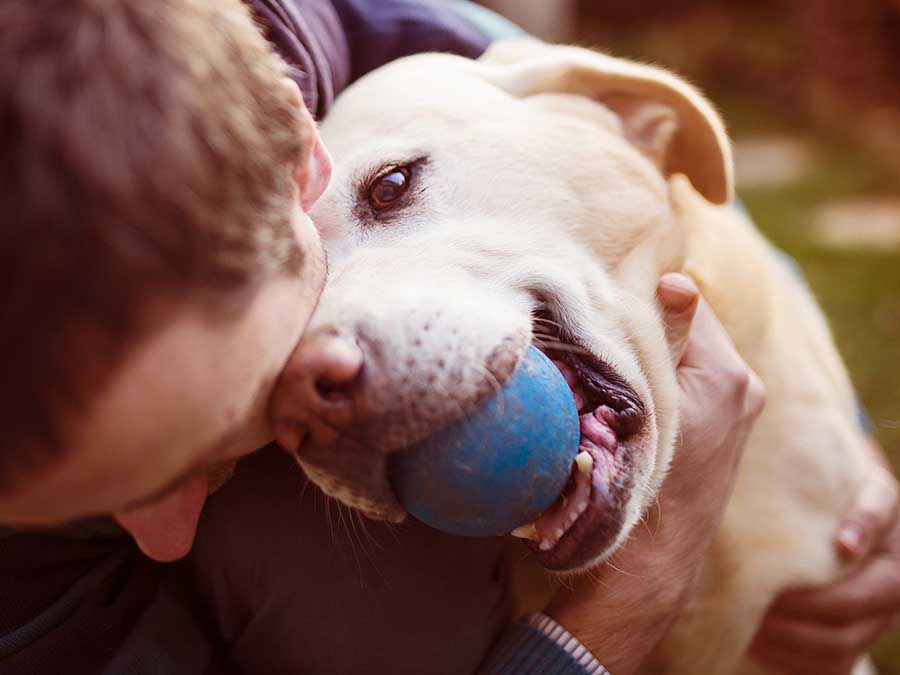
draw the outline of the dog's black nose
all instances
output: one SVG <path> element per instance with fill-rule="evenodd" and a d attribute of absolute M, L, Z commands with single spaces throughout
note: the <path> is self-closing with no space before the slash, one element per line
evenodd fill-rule
<path fill-rule="evenodd" d="M 275 428 L 276 439 L 286 450 L 297 451 L 306 434 L 312 434 L 318 444 L 329 444 L 342 428 L 361 420 L 366 414 L 366 403 L 362 385 L 362 374 L 365 362 L 365 354 L 353 338 L 327 333 L 319 333 L 304 338 L 287 363 L 277 384 L 271 401 L 271 414 Z"/>

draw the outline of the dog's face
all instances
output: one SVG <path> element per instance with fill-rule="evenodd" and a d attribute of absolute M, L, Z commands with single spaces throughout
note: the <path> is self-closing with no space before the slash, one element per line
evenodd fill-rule
<path fill-rule="evenodd" d="M 556 361 L 571 386 L 581 418 L 582 446 L 594 459 L 590 473 L 575 471 L 564 496 L 524 533 L 544 566 L 563 571 L 582 568 L 608 555 L 621 543 L 653 497 L 668 467 L 677 426 L 677 394 L 672 363 L 653 295 L 659 273 L 678 264 L 679 244 L 668 196 L 667 173 L 686 172 L 711 199 L 723 201 L 730 190 L 727 144 L 716 117 L 690 88 L 665 73 L 576 49 L 513 43 L 496 48 L 478 63 L 439 54 L 401 60 L 362 79 L 340 98 L 321 130 L 337 166 L 331 187 L 312 214 L 326 241 L 332 274 L 305 341 L 327 333 L 358 342 L 366 359 L 351 411 L 316 410 L 304 421 L 312 431 L 297 455 L 306 472 L 327 492 L 371 516 L 396 521 L 405 516 L 390 487 L 390 455 L 461 417 L 508 377 L 532 341 Z"/>

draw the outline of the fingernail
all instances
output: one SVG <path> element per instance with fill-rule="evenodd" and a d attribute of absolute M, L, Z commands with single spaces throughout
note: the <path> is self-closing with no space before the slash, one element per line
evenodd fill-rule
<path fill-rule="evenodd" d="M 868 541 L 863 530 L 858 525 L 850 524 L 842 528 L 838 535 L 838 542 L 846 556 L 852 559 L 859 559 L 864 557 L 868 552 Z"/>
<path fill-rule="evenodd" d="M 672 273 L 662 276 L 659 285 L 659 298 L 668 310 L 676 312 L 684 312 L 691 308 L 698 296 L 698 291 L 692 280 L 687 276 L 676 273 Z"/>
<path fill-rule="evenodd" d="M 295 453 L 299 451 L 302 442 L 305 436 L 305 429 L 298 424 L 288 420 L 283 420 L 275 423 L 275 439 L 279 446 L 288 452 Z"/>

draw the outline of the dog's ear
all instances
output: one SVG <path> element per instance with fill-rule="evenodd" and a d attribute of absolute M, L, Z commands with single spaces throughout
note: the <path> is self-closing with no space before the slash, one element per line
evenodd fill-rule
<path fill-rule="evenodd" d="M 698 191 L 712 203 L 725 203 L 733 197 L 733 164 L 730 145 L 721 119 L 707 100 L 693 87 L 682 79 L 662 69 L 615 58 L 588 49 L 550 45 L 532 39 L 497 42 L 482 58 L 488 80 L 518 98 L 544 94 L 575 94 L 589 97 L 607 106 L 620 118 L 625 136 L 667 176 L 680 173 L 686 175 Z"/>

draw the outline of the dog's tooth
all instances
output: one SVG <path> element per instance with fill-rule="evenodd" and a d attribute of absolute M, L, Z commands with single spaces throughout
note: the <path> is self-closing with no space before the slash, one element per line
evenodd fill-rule
<path fill-rule="evenodd" d="M 581 513 L 582 513 L 586 510 L 587 506 L 587 501 L 580 501 L 576 506 L 576 512 L 580 514 Z"/>
<path fill-rule="evenodd" d="M 510 532 L 511 535 L 518 538 L 535 541 L 539 538 L 534 524 L 530 523 L 516 528 Z"/>
<path fill-rule="evenodd" d="M 578 518 L 580 514 L 574 512 L 570 514 L 569 519 L 569 524 L 570 526 L 575 523 Z"/>
<path fill-rule="evenodd" d="M 546 551 L 552 548 L 553 544 L 550 542 L 546 540 L 542 540 L 538 548 L 542 551 Z"/>
<path fill-rule="evenodd" d="M 557 541 L 562 537 L 564 533 L 564 529 L 563 528 L 559 528 L 555 531 L 554 536 Z"/>
<path fill-rule="evenodd" d="M 574 461 L 577 465 L 578 469 L 581 473 L 588 474 L 590 473 L 593 467 L 593 458 L 590 453 L 586 451 L 582 451 L 576 456 Z"/>

